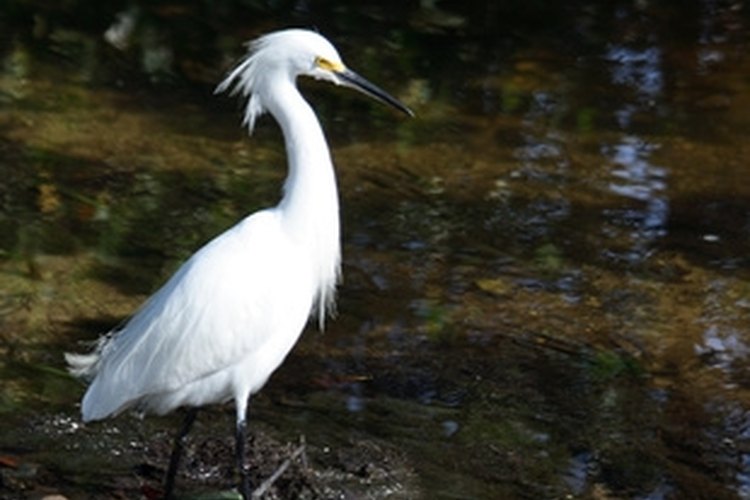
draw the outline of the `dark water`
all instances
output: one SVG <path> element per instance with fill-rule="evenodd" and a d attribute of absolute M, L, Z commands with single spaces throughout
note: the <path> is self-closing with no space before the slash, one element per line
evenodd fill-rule
<path fill-rule="evenodd" d="M 66 3 L 6 2 L 0 11 L 0 371 L 0 457 L 19 456 L 65 479 L 55 490 L 78 499 L 106 484 L 122 453 L 136 461 L 145 430 L 128 416 L 82 431 L 75 418 L 82 387 L 64 375 L 61 353 L 95 337 L 125 317 L 195 249 L 248 212 L 275 202 L 285 170 L 280 134 L 270 119 L 263 119 L 250 140 L 239 127 L 238 104 L 211 91 L 249 38 L 283 26 L 315 26 L 336 43 L 347 64 L 404 100 L 418 115 L 409 121 L 348 91 L 301 81 L 328 133 L 338 171 L 342 201 L 345 282 L 340 289 L 339 315 L 322 335 L 312 328 L 253 404 L 253 418 L 292 440 L 302 433 L 312 445 L 336 449 L 364 438 L 396 452 L 412 478 L 406 498 L 750 498 L 750 184 L 747 180 L 750 130 L 750 5 L 741 1 L 525 2 L 364 2 Z"/>

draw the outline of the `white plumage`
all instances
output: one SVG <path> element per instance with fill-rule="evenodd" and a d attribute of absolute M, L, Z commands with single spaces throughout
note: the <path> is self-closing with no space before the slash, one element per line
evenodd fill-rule
<path fill-rule="evenodd" d="M 243 121 L 251 132 L 258 115 L 268 110 L 280 125 L 285 140 L 289 171 L 280 205 L 252 214 L 198 250 L 134 315 L 122 328 L 102 338 L 92 354 L 65 354 L 72 373 L 92 381 L 82 401 L 82 417 L 86 421 L 103 419 L 132 408 L 148 413 L 163 414 L 181 406 L 194 407 L 235 400 L 238 428 L 244 429 L 248 397 L 258 391 L 291 350 L 313 311 L 321 325 L 334 304 L 335 288 L 340 274 L 339 209 L 335 175 L 326 141 L 315 114 L 296 88 L 296 76 L 305 75 L 351 86 L 409 113 L 409 109 L 344 66 L 335 48 L 319 34 L 303 30 L 287 30 L 266 35 L 250 45 L 250 53 L 220 84 L 216 92 L 232 89 L 249 99 Z"/>

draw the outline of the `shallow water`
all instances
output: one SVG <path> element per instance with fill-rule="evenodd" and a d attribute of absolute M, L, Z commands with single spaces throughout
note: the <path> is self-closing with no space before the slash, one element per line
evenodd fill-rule
<path fill-rule="evenodd" d="M 241 41 L 279 26 L 314 25 L 334 41 L 351 67 L 403 99 L 418 115 L 410 121 L 351 92 L 301 81 L 329 136 L 339 176 L 342 204 L 345 282 L 340 289 L 339 314 L 322 335 L 312 328 L 252 405 L 254 421 L 293 442 L 303 433 L 313 448 L 336 450 L 364 440 L 390 451 L 410 479 L 409 495 L 452 498 L 750 498 L 750 183 L 746 181 L 750 118 L 747 3 L 705 0 L 690 2 L 535 2 L 438 4 L 366 3 L 349 8 L 332 2 L 203 6 L 170 3 L 117 9 L 78 1 L 63 11 L 16 0 L 0 16 L 3 64 L 0 79 L 0 351 L 1 468 L 11 456 L 42 469 L 35 482 L 74 498 L 102 495 L 132 464 L 140 464 L 150 431 L 168 433 L 175 419 L 144 423 L 128 417 L 81 429 L 75 417 L 83 387 L 65 376 L 61 355 L 120 322 L 200 245 L 250 211 L 275 202 L 283 178 L 284 152 L 274 123 L 264 118 L 251 139 L 239 127 L 238 107 L 232 99 L 211 95 L 213 85 L 241 51 Z M 230 426 L 231 408 L 211 413 L 220 417 L 205 430 L 221 435 Z M 0 489 L 23 497 L 5 473 Z"/>

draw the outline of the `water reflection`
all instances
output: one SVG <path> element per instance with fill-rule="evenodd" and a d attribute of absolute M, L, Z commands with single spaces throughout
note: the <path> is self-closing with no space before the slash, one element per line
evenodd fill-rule
<path fill-rule="evenodd" d="M 116 14 L 115 19 L 103 34 L 105 40 L 119 50 L 125 50 L 130 46 L 134 32 L 136 28 L 140 11 L 136 6 Z"/>
<path fill-rule="evenodd" d="M 696 352 L 706 364 L 723 372 L 725 388 L 750 388 L 750 373 L 747 368 L 747 364 L 750 359 L 750 337 L 747 330 L 740 326 L 750 321 L 749 295 L 745 284 L 725 279 L 715 279 L 706 289 L 702 313 L 698 322 L 703 328 L 702 337 L 695 347 Z"/>
<path fill-rule="evenodd" d="M 662 68 L 662 56 L 660 48 L 653 46 L 638 50 L 622 45 L 613 45 L 605 52 L 605 57 L 612 65 L 612 82 L 618 85 L 628 86 L 635 90 L 638 97 L 638 104 L 650 107 L 655 105 L 662 92 L 664 79 Z M 627 129 L 631 124 L 633 109 L 629 104 L 615 112 L 619 126 L 623 129 Z"/>
<path fill-rule="evenodd" d="M 621 143 L 610 147 L 606 146 L 602 150 L 603 155 L 610 157 L 614 167 L 611 174 L 616 180 L 610 182 L 608 186 L 611 192 L 637 202 L 624 208 L 607 209 L 604 213 L 611 225 L 605 229 L 605 234 L 613 240 L 608 255 L 617 260 L 621 259 L 632 264 L 637 264 L 650 256 L 657 244 L 659 239 L 666 236 L 669 214 L 669 200 L 667 194 L 667 170 L 650 163 L 649 157 L 656 148 L 652 145 L 644 144 L 642 140 L 633 136 L 624 136 Z M 621 244 L 622 239 L 630 240 L 629 248 L 625 250 L 615 250 Z"/>
<path fill-rule="evenodd" d="M 613 193 L 637 201 L 626 208 L 609 209 L 604 213 L 612 222 L 613 226 L 608 229 L 607 235 L 616 241 L 624 238 L 632 240 L 628 250 L 604 252 L 616 259 L 622 259 L 632 264 L 642 261 L 650 256 L 659 239 L 665 236 L 670 209 L 668 194 L 668 169 L 653 164 L 650 159 L 660 146 L 631 132 L 635 125 L 634 118 L 644 112 L 653 115 L 662 105 L 664 80 L 662 50 L 655 45 L 637 49 L 625 45 L 613 44 L 606 50 L 605 59 L 610 63 L 612 83 L 632 91 L 633 99 L 625 98 L 613 111 L 617 125 L 624 133 L 617 143 L 602 146 L 602 154 L 610 159 L 613 166 L 610 175 L 616 179 L 609 182 L 608 187 Z"/>
<path fill-rule="evenodd" d="M 696 346 L 696 353 L 706 359 L 709 365 L 717 367 L 726 373 L 731 377 L 735 367 L 742 367 L 747 360 L 750 350 L 750 346 L 748 346 L 745 332 L 736 330 L 722 331 L 718 325 L 711 324 L 704 333 L 704 339 L 701 345 Z M 736 387 L 738 384 L 730 379 L 727 385 L 728 388 Z"/>
<path fill-rule="evenodd" d="M 724 50 L 726 43 L 730 41 L 733 35 L 739 34 L 743 28 L 744 20 L 741 15 L 743 8 L 742 2 L 723 2 L 719 0 L 703 0 L 701 4 L 700 31 L 698 42 L 701 46 L 697 51 L 698 65 L 698 71 L 705 74 L 710 73 L 713 67 L 725 61 L 726 57 Z"/>

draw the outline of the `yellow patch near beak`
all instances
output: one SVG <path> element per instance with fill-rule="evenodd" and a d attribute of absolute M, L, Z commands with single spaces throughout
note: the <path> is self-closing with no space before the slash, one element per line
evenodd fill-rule
<path fill-rule="evenodd" d="M 346 68 L 342 63 L 338 62 L 334 62 L 327 59 L 320 57 L 315 58 L 315 63 L 317 67 L 323 70 L 328 71 L 335 73 L 339 73 L 344 72 Z"/>

